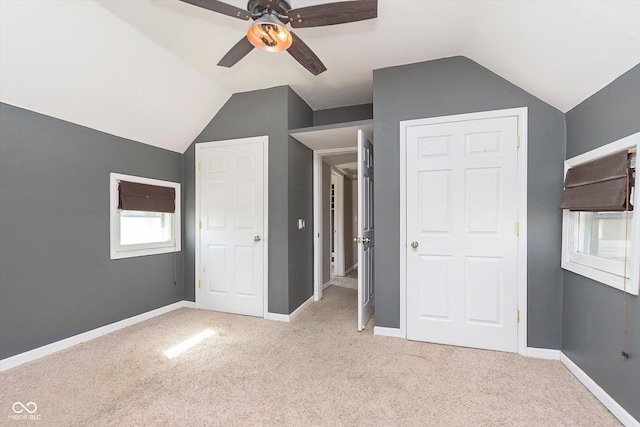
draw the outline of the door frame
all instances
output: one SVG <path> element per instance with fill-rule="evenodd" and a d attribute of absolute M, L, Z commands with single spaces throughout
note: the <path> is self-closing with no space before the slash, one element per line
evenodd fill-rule
<path fill-rule="evenodd" d="M 314 227 L 314 301 L 320 301 L 323 295 L 322 270 L 323 262 L 322 255 L 324 250 L 322 240 L 323 234 L 322 195 L 322 185 L 323 181 L 322 172 L 322 159 L 328 156 L 340 154 L 357 153 L 357 141 L 354 141 L 354 146 L 350 147 L 328 149 L 316 150 L 313 151 L 313 189 L 314 211 L 313 215 Z M 344 236 L 342 236 L 342 243 L 344 247 Z M 344 268 L 344 260 L 342 263 Z M 338 240 L 338 235 L 335 239 Z"/>
<path fill-rule="evenodd" d="M 340 276 L 345 276 L 345 249 L 344 226 L 344 175 L 332 166 L 331 168 L 331 182 L 335 176 L 334 199 L 335 206 L 333 228 L 335 229 L 334 244 L 334 252 L 335 256 L 334 267 L 334 274 Z"/>
<path fill-rule="evenodd" d="M 407 131 L 409 127 L 503 117 L 517 117 L 519 141 L 518 160 L 518 216 L 519 226 L 517 264 L 517 310 L 519 310 L 519 322 L 517 326 L 518 336 L 518 354 L 527 355 L 527 191 L 527 187 L 528 107 L 517 108 L 437 117 L 422 119 L 409 120 L 400 122 L 400 235 L 399 243 L 400 263 L 400 326 L 399 335 L 405 338 L 407 337 L 407 263 L 406 255 L 407 245 L 407 223 L 406 219 L 407 211 L 407 179 L 406 175 Z"/>
<path fill-rule="evenodd" d="M 199 283 L 201 279 L 200 271 L 201 267 L 200 239 L 199 226 L 201 220 L 200 213 L 200 194 L 201 180 L 199 172 L 201 168 L 200 161 L 201 151 L 206 148 L 255 143 L 261 143 L 263 148 L 263 198 L 264 202 L 263 211 L 264 230 L 263 237 L 263 318 L 268 318 L 268 269 L 269 237 L 269 213 L 268 196 L 269 192 L 268 169 L 269 162 L 268 153 L 268 136 L 263 136 L 206 142 L 195 144 L 195 244 L 195 300 L 196 308 L 201 308 L 200 288 Z"/>

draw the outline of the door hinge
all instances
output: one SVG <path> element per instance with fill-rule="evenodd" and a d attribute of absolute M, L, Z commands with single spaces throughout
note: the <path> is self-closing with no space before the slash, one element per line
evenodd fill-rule
<path fill-rule="evenodd" d="M 198 171 L 201 171 L 201 162 L 198 162 Z"/>
<path fill-rule="evenodd" d="M 521 144 L 520 136 L 517 136 L 517 138 L 516 145 L 518 149 L 520 148 Z"/>
<path fill-rule="evenodd" d="M 199 229 L 202 229 L 202 221 L 199 221 Z"/>
<path fill-rule="evenodd" d="M 517 236 L 520 236 L 520 226 L 519 221 L 516 225 L 516 232 Z"/>
<path fill-rule="evenodd" d="M 518 308 L 516 311 L 516 320 L 518 324 L 520 321 L 520 312 Z"/>
<path fill-rule="evenodd" d="M 198 280 L 198 288 L 201 288 L 201 280 Z"/>

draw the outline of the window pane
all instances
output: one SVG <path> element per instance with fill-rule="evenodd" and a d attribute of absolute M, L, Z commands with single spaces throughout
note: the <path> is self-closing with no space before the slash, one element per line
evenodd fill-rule
<path fill-rule="evenodd" d="M 578 252 L 583 254 L 590 255 L 617 261 L 624 261 L 625 255 L 625 245 L 627 250 L 627 257 L 630 257 L 630 247 L 631 225 L 634 212 L 579 212 L 578 239 Z M 627 231 L 627 224 L 626 215 L 629 215 L 629 228 Z"/>
<path fill-rule="evenodd" d="M 168 213 L 133 211 L 120 211 L 120 245 L 126 245 L 167 242 L 171 242 L 171 226 L 172 214 Z"/>

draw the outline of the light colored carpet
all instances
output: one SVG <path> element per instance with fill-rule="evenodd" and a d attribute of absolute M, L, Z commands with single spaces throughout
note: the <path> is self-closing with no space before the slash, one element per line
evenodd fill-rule
<path fill-rule="evenodd" d="M 358 282 L 358 271 L 359 270 L 355 269 L 346 276 L 339 276 L 335 275 L 331 277 L 330 283 L 335 286 L 338 286 L 357 290 Z"/>
<path fill-rule="evenodd" d="M 314 304 L 290 324 L 193 309 L 182 309 L 1 373 L 0 406 L 0 425 L 21 425 L 6 418 L 14 402 L 36 402 L 41 422 L 25 421 L 27 425 L 130 426 L 254 426 L 258 425 L 333 426 L 462 426 L 553 426 L 564 425 L 615 426 L 618 422 L 572 375 L 560 362 L 526 358 L 519 355 L 406 341 L 402 339 L 373 336 L 370 323 L 365 333 L 356 333 L 356 294 L 353 290 L 332 286 L 326 290 L 324 300 Z M 168 359 L 162 352 L 206 330 L 216 333 L 172 359 Z"/>

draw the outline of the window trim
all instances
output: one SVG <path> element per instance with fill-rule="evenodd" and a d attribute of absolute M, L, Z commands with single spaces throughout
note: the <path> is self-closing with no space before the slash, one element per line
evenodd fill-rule
<path fill-rule="evenodd" d="M 576 273 L 619 290 L 624 291 L 624 279 L 623 274 L 616 274 L 607 270 L 607 266 L 611 264 L 605 259 L 575 252 L 572 248 L 577 247 L 577 235 L 579 211 L 570 211 L 566 209 L 563 211 L 562 230 L 562 253 L 561 268 Z M 630 220 L 630 237 L 631 241 L 629 258 L 630 262 L 627 269 L 626 292 L 633 295 L 639 295 L 640 263 L 640 221 L 636 212 Z M 564 163 L 565 175 L 570 168 L 586 162 L 594 160 L 622 150 L 634 148 L 637 150 L 640 145 L 640 132 L 639 132 L 598 148 L 566 160 Z M 636 173 L 634 196 L 636 204 L 632 202 L 635 208 L 638 201 L 637 191 L 640 183 L 640 179 Z"/>
<path fill-rule="evenodd" d="M 111 172 L 110 178 L 110 259 L 119 259 L 167 253 L 178 252 L 181 250 L 181 194 L 180 192 L 181 184 L 173 182 Z M 119 180 L 159 186 L 170 187 L 175 189 L 175 212 L 172 216 L 172 240 L 168 242 L 163 242 L 128 245 L 120 245 L 119 237 L 120 235 L 120 217 L 118 209 L 118 184 Z"/>

